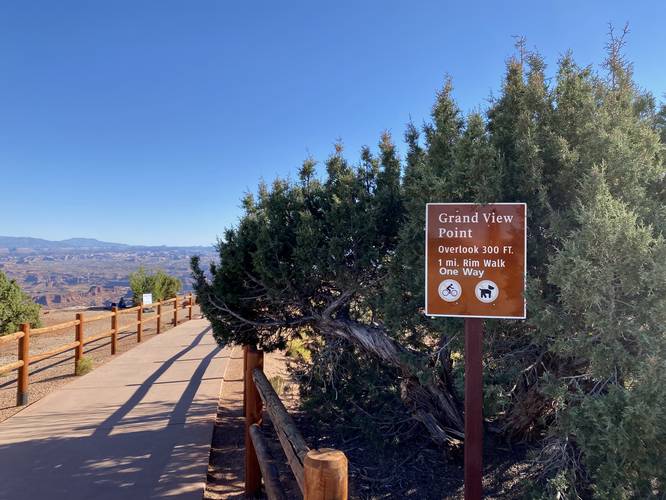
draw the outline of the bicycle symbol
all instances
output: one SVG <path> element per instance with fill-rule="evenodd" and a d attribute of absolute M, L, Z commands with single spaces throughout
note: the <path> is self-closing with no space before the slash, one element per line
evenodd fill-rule
<path fill-rule="evenodd" d="M 451 279 L 447 279 L 439 284 L 438 289 L 438 293 L 441 299 L 447 302 L 453 302 L 459 299 L 459 298 L 462 293 L 462 289 L 460 284 L 455 280 Z"/>

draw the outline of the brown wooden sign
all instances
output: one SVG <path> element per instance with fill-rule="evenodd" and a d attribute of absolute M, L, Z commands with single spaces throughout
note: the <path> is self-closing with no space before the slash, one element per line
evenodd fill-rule
<path fill-rule="evenodd" d="M 425 313 L 430 316 L 523 319 L 527 316 L 524 296 L 526 269 L 526 203 L 499 203 L 483 205 L 466 203 L 431 203 L 426 206 L 426 295 Z"/>

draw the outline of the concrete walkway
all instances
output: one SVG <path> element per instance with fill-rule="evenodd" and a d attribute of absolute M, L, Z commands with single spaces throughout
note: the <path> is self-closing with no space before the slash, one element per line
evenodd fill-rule
<path fill-rule="evenodd" d="M 221 384 L 228 364 L 230 349 L 220 350 L 212 337 L 209 323 L 204 320 L 191 320 L 147 341 L 38 401 L 0 424 L 0 499 L 143 499 L 165 497 L 202 498 L 206 477 L 211 439 Z"/>

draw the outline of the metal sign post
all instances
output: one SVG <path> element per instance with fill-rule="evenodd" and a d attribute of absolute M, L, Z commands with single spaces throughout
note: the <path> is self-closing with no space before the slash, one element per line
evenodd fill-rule
<path fill-rule="evenodd" d="M 483 205 L 468 203 L 431 203 L 426 205 L 426 268 L 425 315 L 440 317 L 465 317 L 465 400 L 464 407 L 465 431 L 464 456 L 465 500 L 479 500 L 482 496 L 483 384 L 482 358 L 483 318 L 522 319 L 526 318 L 526 305 L 524 296 L 526 273 L 526 205 L 522 203 L 500 203 Z"/>
<path fill-rule="evenodd" d="M 483 320 L 478 318 L 465 318 L 465 391 L 464 410 L 465 439 L 464 446 L 464 480 L 465 500 L 479 500 L 482 496 L 482 463 L 483 441 L 483 393 L 482 370 L 482 354 Z"/>

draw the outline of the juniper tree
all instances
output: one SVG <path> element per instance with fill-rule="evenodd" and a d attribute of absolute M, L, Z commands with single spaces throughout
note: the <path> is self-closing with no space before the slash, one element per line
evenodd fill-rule
<path fill-rule="evenodd" d="M 528 206 L 528 321 L 486 321 L 485 415 L 499 422 L 506 433 L 540 440 L 544 448 L 537 461 L 541 478 L 550 493 L 567 496 L 636 497 L 664 494 L 664 418 L 666 294 L 664 120 L 652 97 L 633 83 L 631 66 L 622 56 L 623 37 L 611 36 L 604 73 L 578 66 L 569 52 L 560 59 L 553 83 L 549 83 L 543 58 L 520 45 L 519 57 L 509 59 L 501 92 L 485 113 L 463 117 L 453 98 L 450 80 L 438 94 L 429 120 L 420 128 L 410 124 L 405 135 L 407 146 L 403 176 L 395 147 L 385 134 L 375 155 L 365 147 L 357 164 L 347 161 L 339 144 L 325 163 L 326 176 L 321 180 L 314 175 L 314 160 L 305 160 L 297 183 L 278 180 L 244 201 L 244 215 L 218 244 L 220 262 L 211 266 L 209 281 L 194 257 L 192 269 L 204 314 L 211 320 L 215 336 L 222 342 L 253 344 L 268 350 L 282 347 L 304 328 L 324 339 L 347 342 L 399 375 L 405 404 L 438 444 L 462 439 L 460 355 L 462 351 L 459 319 L 429 319 L 423 315 L 423 236 L 425 202 L 526 202 Z"/>
<path fill-rule="evenodd" d="M 28 323 L 35 327 L 39 326 L 40 322 L 39 317 L 40 306 L 32 301 L 30 297 L 22 291 L 20 287 L 15 280 L 9 280 L 4 273 L 0 271 L 0 335 L 17 332 L 19 330 L 22 323 Z"/>
<path fill-rule="evenodd" d="M 489 325 L 491 380 L 504 381 L 505 428 L 513 433 L 547 438 L 539 462 L 542 475 L 555 495 L 595 494 L 600 497 L 644 496 L 650 492 L 663 492 L 663 434 L 652 424 L 663 414 L 664 396 L 658 389 L 651 400 L 642 400 L 649 372 L 653 377 L 665 360 L 663 318 L 666 313 L 663 242 L 664 200 L 658 196 L 664 181 L 663 145 L 657 133 L 652 112 L 645 112 L 645 104 L 651 101 L 631 80 L 631 67 L 621 58 L 621 39 L 611 39 L 605 75 L 577 66 L 569 53 L 561 59 L 554 87 L 543 94 L 541 77 L 534 78 L 534 56 L 527 57 L 527 69 L 516 61 L 510 62 L 504 92 L 489 111 L 489 126 L 504 162 L 502 171 L 516 179 L 525 178 L 532 188 L 518 195 L 527 200 L 531 216 L 528 228 L 529 268 L 528 322 L 507 332 L 498 325 Z M 517 189 L 511 183 L 506 186 L 508 196 Z M 635 417 L 645 410 L 645 420 Z"/>
<path fill-rule="evenodd" d="M 162 270 L 158 270 L 152 274 L 147 273 L 143 266 L 129 275 L 130 288 L 133 294 L 133 301 L 134 305 L 140 305 L 142 302 L 142 295 L 148 293 L 152 294 L 153 300 L 157 302 L 175 297 L 182 285 L 179 279 L 166 273 Z"/>
<path fill-rule="evenodd" d="M 197 260 L 193 257 L 193 273 L 203 312 L 211 320 L 217 339 L 255 345 L 268 350 L 284 347 L 287 339 L 306 326 L 325 337 L 344 339 L 402 373 L 405 399 L 413 410 L 415 417 L 426 425 L 440 443 L 462 437 L 462 418 L 445 379 L 425 375 L 428 356 L 397 341 L 383 325 L 377 297 L 381 296 L 402 215 L 399 159 L 389 136 L 385 134 L 380 142 L 378 159 L 365 152 L 360 166 L 351 166 L 344 157 L 340 144 L 325 164 L 327 176 L 323 183 L 304 174 L 311 164 L 305 162 L 299 185 L 278 180 L 254 202 L 246 205 L 246 212 L 237 228 L 228 230 L 219 245 L 220 264 L 211 267 L 212 280 L 207 282 Z"/>

